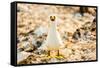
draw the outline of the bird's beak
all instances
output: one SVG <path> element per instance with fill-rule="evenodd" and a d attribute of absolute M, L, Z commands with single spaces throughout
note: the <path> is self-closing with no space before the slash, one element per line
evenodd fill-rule
<path fill-rule="evenodd" d="M 56 17 L 54 16 L 50 16 L 50 20 L 53 21 L 55 21 Z"/>

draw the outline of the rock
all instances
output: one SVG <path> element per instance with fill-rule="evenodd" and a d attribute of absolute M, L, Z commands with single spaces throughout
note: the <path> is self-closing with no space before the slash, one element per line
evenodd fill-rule
<path fill-rule="evenodd" d="M 33 47 L 37 47 L 36 42 L 37 40 L 35 39 L 37 38 L 32 35 L 29 35 L 29 40 Z"/>
<path fill-rule="evenodd" d="M 31 53 L 29 53 L 22 51 L 23 52 L 18 52 L 17 55 L 17 63 L 18 63 L 26 59 Z"/>
<path fill-rule="evenodd" d="M 79 20 L 83 19 L 82 18 L 82 15 L 79 13 L 75 13 L 74 15 L 74 19 L 75 18 Z"/>
<path fill-rule="evenodd" d="M 74 33 L 72 37 L 73 39 L 78 40 L 80 37 L 81 39 L 81 36 L 80 29 L 77 29 Z"/>
<path fill-rule="evenodd" d="M 40 49 L 36 50 L 33 52 L 38 55 L 47 54 L 47 51 Z"/>
<path fill-rule="evenodd" d="M 47 28 L 42 26 L 38 28 L 33 32 L 38 36 L 40 36 L 46 33 L 47 33 Z"/>
<path fill-rule="evenodd" d="M 26 38 L 21 41 L 28 41 L 28 40 L 27 36 Z"/>
<path fill-rule="evenodd" d="M 38 48 L 39 47 L 40 47 L 42 43 L 43 42 L 37 41 L 36 43 Z"/>
<path fill-rule="evenodd" d="M 17 43 L 21 42 L 20 41 L 17 37 Z"/>
<path fill-rule="evenodd" d="M 65 48 L 64 49 L 60 49 L 59 51 L 60 55 L 61 55 L 67 58 L 68 57 L 71 55 L 72 51 L 71 49 Z"/>
<path fill-rule="evenodd" d="M 24 48 L 19 48 L 18 47 L 17 52 L 21 52 L 24 51 Z"/>
<path fill-rule="evenodd" d="M 80 7 L 80 10 L 79 11 L 83 17 L 83 14 L 88 12 L 88 7 Z"/>
<path fill-rule="evenodd" d="M 91 37 L 91 32 L 87 31 L 84 33 L 84 40 L 86 41 L 90 39 Z"/>
<path fill-rule="evenodd" d="M 18 47 L 18 50 L 22 49 L 27 52 L 33 51 L 35 47 L 30 43 L 32 42 L 27 41 L 23 41 L 25 42 L 20 43 Z"/>

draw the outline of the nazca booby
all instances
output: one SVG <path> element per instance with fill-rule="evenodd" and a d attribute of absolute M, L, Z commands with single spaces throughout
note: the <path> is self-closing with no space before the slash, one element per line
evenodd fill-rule
<path fill-rule="evenodd" d="M 49 56 L 52 56 L 50 54 L 51 50 L 52 52 L 53 50 L 58 52 L 57 56 L 58 55 L 59 57 L 59 49 L 63 47 L 63 43 L 60 36 L 59 32 L 57 31 L 57 27 L 56 16 L 50 16 L 50 22 L 51 20 L 50 25 L 50 27 L 49 27 L 47 36 L 46 41 L 42 44 L 43 45 L 39 48 L 42 49 L 46 50 L 44 49 L 48 50 L 49 54 L 48 52 Z"/>

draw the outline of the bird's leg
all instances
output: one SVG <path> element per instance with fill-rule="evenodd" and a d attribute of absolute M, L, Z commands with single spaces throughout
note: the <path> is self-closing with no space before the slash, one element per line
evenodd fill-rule
<path fill-rule="evenodd" d="M 48 50 L 48 56 L 50 56 L 50 50 Z"/>
<path fill-rule="evenodd" d="M 59 57 L 59 50 L 57 50 L 58 54 L 57 54 Z"/>
<path fill-rule="evenodd" d="M 57 58 L 62 59 L 64 57 L 60 55 L 59 54 L 59 50 L 57 50 Z"/>
<path fill-rule="evenodd" d="M 48 56 L 46 57 L 51 58 L 50 54 L 50 50 L 48 50 Z"/>
<path fill-rule="evenodd" d="M 48 58 L 56 58 L 58 55 L 58 51 L 56 50 L 49 50 L 48 53 Z"/>

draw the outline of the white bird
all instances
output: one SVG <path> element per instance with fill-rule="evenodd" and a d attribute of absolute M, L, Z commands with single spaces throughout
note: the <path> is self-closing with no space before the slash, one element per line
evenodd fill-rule
<path fill-rule="evenodd" d="M 50 16 L 51 23 L 50 24 L 50 28 L 49 26 L 47 37 L 45 43 L 39 48 L 47 49 L 49 53 L 49 57 L 50 55 L 50 51 L 54 50 L 58 52 L 58 57 L 59 55 L 59 50 L 62 46 L 63 48 L 63 43 L 60 36 L 58 31 L 57 30 L 57 22 L 55 21 L 56 17 L 57 16 Z"/>

